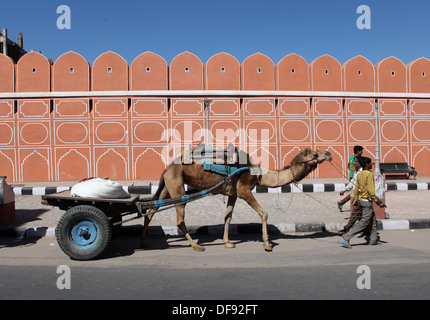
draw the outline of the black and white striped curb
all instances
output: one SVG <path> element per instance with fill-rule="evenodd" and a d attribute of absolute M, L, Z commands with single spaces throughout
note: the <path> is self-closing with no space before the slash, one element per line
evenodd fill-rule
<path fill-rule="evenodd" d="M 344 223 L 306 222 L 301 223 L 283 223 L 275 225 L 268 224 L 268 234 L 278 234 L 302 232 L 327 232 L 336 233 L 343 228 Z M 20 237 L 30 238 L 55 237 L 55 227 L 40 227 L 36 228 L 20 227 L 0 227 L 0 237 L 6 237 L 15 238 Z M 378 230 L 401 230 L 430 229 L 430 218 L 428 219 L 390 220 L 377 220 L 377 226 Z M 257 223 L 249 224 L 236 224 L 230 225 L 229 234 L 233 235 L 244 234 L 261 234 L 262 228 L 261 224 Z M 195 235 L 217 235 L 222 236 L 224 231 L 224 225 L 214 225 L 212 226 L 188 226 L 187 228 L 190 234 Z M 148 230 L 148 235 L 153 236 L 183 236 L 182 232 L 175 226 L 150 226 Z M 143 228 L 142 224 L 133 226 L 124 226 L 121 230 L 120 235 L 125 236 L 140 236 Z"/>
<path fill-rule="evenodd" d="M 291 184 L 276 188 L 271 188 L 260 186 L 255 187 L 252 191 L 254 193 L 300 193 L 304 192 L 308 193 L 319 192 L 339 192 L 345 189 L 346 184 L 336 183 L 316 183 L 312 184 L 296 184 L 298 185 Z M 51 194 L 67 190 L 70 190 L 71 187 L 67 186 L 62 186 L 56 187 L 53 186 L 49 187 L 14 187 L 12 188 L 15 195 L 42 195 Z M 387 191 L 396 190 L 402 191 L 413 190 L 430 190 L 430 182 L 419 182 L 415 183 L 409 182 L 407 183 L 387 183 L 385 188 Z M 159 186 L 153 185 L 148 186 L 123 186 L 123 189 L 128 192 L 134 194 L 154 194 Z"/>

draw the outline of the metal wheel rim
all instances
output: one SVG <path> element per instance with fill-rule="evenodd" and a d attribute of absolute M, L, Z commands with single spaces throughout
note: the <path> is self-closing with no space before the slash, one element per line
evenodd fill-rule
<path fill-rule="evenodd" d="M 67 232 L 68 237 L 69 241 L 75 248 L 80 249 L 88 249 L 92 247 L 96 244 L 97 240 L 99 237 L 99 229 L 97 225 L 93 220 L 89 219 L 76 219 L 69 224 Z"/>

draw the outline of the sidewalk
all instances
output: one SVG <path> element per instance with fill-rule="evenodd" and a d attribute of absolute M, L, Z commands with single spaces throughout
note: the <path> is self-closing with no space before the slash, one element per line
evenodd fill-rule
<path fill-rule="evenodd" d="M 290 232 L 319 232 L 323 231 L 336 232 L 345 225 L 349 217 L 349 204 L 344 205 L 344 212 L 339 212 L 336 204 L 342 197 L 338 194 L 345 184 L 343 179 L 305 179 L 299 188 L 294 187 L 269 189 L 265 188 L 258 188 L 254 190 L 254 195 L 259 203 L 269 214 L 269 231 L 285 233 Z M 42 205 L 40 195 L 55 191 L 60 188 L 67 188 L 74 184 L 60 183 L 34 183 L 22 185 L 12 184 L 15 193 L 16 219 L 14 223 L 6 227 L 0 227 L 0 236 L 22 236 L 31 237 L 54 236 L 56 226 L 61 216 L 65 212 L 58 208 Z M 378 221 L 378 228 L 381 230 L 430 228 L 430 178 L 422 178 L 415 180 L 386 180 L 388 190 L 385 195 L 387 206 L 388 219 Z M 188 204 L 186 208 L 186 223 L 190 233 L 199 233 L 222 234 L 227 197 L 219 195 L 205 198 Z M 239 199 L 234 210 L 231 228 L 231 233 L 261 233 L 261 220 L 258 214 L 243 201 Z M 161 234 L 176 235 L 180 234 L 176 226 L 176 216 L 175 209 L 169 209 L 154 216 L 148 234 Z M 149 187 L 149 181 L 121 182 L 123 186 L 131 192 L 137 192 L 146 194 L 155 193 L 156 186 Z M 137 234 L 142 230 L 143 219 L 129 221 L 123 225 L 123 233 Z"/>

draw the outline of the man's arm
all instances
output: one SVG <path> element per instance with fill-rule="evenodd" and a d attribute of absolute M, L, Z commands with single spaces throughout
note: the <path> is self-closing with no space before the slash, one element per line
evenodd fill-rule
<path fill-rule="evenodd" d="M 358 201 L 359 197 L 359 189 L 360 191 L 358 180 L 357 178 L 355 187 L 354 192 L 354 197 L 353 202 L 354 206 Z"/>
<path fill-rule="evenodd" d="M 383 202 L 376 196 L 375 191 L 374 176 L 373 174 L 369 174 L 366 178 L 366 187 L 369 197 L 376 202 L 377 205 L 381 207 L 384 206 Z"/>

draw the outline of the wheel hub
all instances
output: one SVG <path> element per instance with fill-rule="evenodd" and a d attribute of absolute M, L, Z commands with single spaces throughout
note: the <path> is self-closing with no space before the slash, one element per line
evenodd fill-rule
<path fill-rule="evenodd" d="M 80 228 L 80 230 L 79 235 L 85 239 L 87 240 L 89 239 L 91 234 L 89 228 L 85 227 L 84 227 Z"/>
<path fill-rule="evenodd" d="M 93 221 L 89 220 L 79 220 L 72 224 L 69 230 L 69 238 L 72 244 L 77 248 L 85 247 L 88 248 L 94 244 L 98 237 L 98 230 L 97 226 Z"/>

